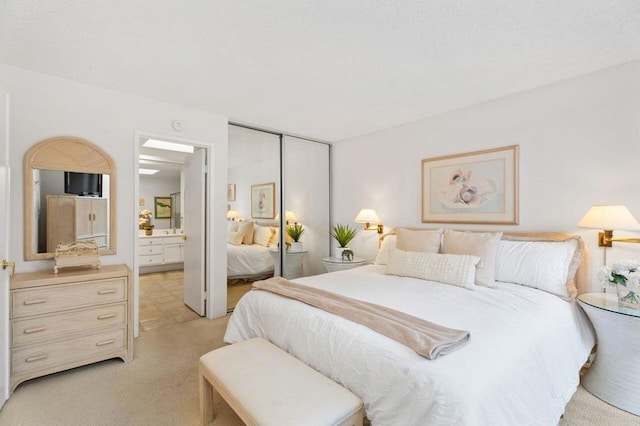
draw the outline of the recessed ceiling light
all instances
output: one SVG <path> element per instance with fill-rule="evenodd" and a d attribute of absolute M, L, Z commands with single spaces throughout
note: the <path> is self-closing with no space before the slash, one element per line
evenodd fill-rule
<path fill-rule="evenodd" d="M 144 175 L 153 175 L 159 172 L 159 170 L 153 169 L 139 168 L 139 174 Z"/>
<path fill-rule="evenodd" d="M 175 151 L 179 152 L 192 153 L 194 152 L 194 147 L 190 145 L 181 144 L 177 143 L 163 141 L 152 139 L 148 139 L 143 145 L 144 147 L 160 149 L 165 150 Z"/>

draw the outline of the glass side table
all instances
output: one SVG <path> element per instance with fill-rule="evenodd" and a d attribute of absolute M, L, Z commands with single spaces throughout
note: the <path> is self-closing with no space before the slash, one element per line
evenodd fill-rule
<path fill-rule="evenodd" d="M 355 257 L 351 260 L 346 260 L 339 257 L 326 257 L 322 259 L 323 264 L 328 272 L 332 272 L 351 269 L 360 266 L 367 264 L 365 258 Z"/>
<path fill-rule="evenodd" d="M 591 394 L 616 407 L 636 415 L 640 415 L 640 363 L 637 358 L 640 351 L 640 311 L 624 308 L 618 308 L 617 294 L 599 293 L 588 293 L 578 296 L 578 302 L 591 321 L 596 331 L 598 347 L 594 361 L 583 379 L 582 384 Z"/>

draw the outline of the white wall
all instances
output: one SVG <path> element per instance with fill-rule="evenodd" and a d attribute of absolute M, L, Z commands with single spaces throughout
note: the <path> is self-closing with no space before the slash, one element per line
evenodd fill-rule
<path fill-rule="evenodd" d="M 170 219 L 159 219 L 155 216 L 154 197 L 168 197 L 173 193 L 180 192 L 181 188 L 180 176 L 172 177 L 150 176 L 140 175 L 139 198 L 144 200 L 144 206 L 138 205 L 139 210 L 146 209 L 152 212 L 153 216 L 150 223 L 157 229 L 166 229 L 170 228 Z"/>
<path fill-rule="evenodd" d="M 10 156 L 12 187 L 11 198 L 11 216 L 15 222 L 11 229 L 11 257 L 16 260 L 16 272 L 21 272 L 52 268 L 52 261 L 38 261 L 24 262 L 23 257 L 23 235 L 22 160 L 29 147 L 41 140 L 55 136 L 70 135 L 85 138 L 103 149 L 114 159 L 116 166 L 117 212 L 117 255 L 103 256 L 103 264 L 126 264 L 133 267 L 135 245 L 138 234 L 138 200 L 134 197 L 138 177 L 135 173 L 135 131 L 171 138 L 183 138 L 212 145 L 213 171 L 210 194 L 213 201 L 211 229 L 212 233 L 210 286 L 216 284 L 213 293 L 214 305 L 226 311 L 224 298 L 226 293 L 226 257 L 225 240 L 226 232 L 225 209 L 227 154 L 227 118 L 215 114 L 130 95 L 81 83 L 16 68 L 0 64 L 0 80 L 10 95 Z M 176 118 L 184 122 L 184 132 L 175 132 L 171 125 Z"/>
<path fill-rule="evenodd" d="M 594 277 L 603 260 L 603 250 L 596 246 L 596 230 L 577 229 L 576 224 L 593 204 L 624 204 L 640 219 L 640 61 L 628 64 L 503 98 L 334 144 L 333 179 L 334 222 L 352 223 L 360 208 L 375 208 L 386 228 L 393 226 L 419 226 L 421 219 L 421 159 L 516 144 L 520 145 L 520 221 L 518 226 L 467 225 L 447 226 L 451 228 L 562 231 L 583 235 L 591 253 L 592 289 L 600 288 Z M 352 245 L 357 255 L 373 259 L 377 248 L 377 238 L 374 232 L 360 232 Z M 608 260 L 621 257 L 640 258 L 640 244 L 615 244 L 609 251 Z M 616 232 L 618 236 L 639 236 L 632 233 Z"/>

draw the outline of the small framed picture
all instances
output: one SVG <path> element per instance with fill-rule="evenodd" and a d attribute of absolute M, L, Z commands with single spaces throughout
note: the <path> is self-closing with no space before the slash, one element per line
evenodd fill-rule
<path fill-rule="evenodd" d="M 155 219 L 170 219 L 172 214 L 172 201 L 171 197 L 154 197 L 155 215 Z"/>
<path fill-rule="evenodd" d="M 270 219 L 274 219 L 275 215 L 275 183 L 267 183 L 263 184 L 251 185 L 251 214 L 252 218 Z"/>

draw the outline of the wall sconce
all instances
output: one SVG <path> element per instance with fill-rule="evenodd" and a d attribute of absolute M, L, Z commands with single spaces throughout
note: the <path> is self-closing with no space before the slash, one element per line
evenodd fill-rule
<path fill-rule="evenodd" d="M 383 227 L 377 214 L 374 209 L 361 209 L 355 219 L 355 223 L 364 223 L 364 231 L 377 231 L 379 235 L 383 233 Z"/>
<path fill-rule="evenodd" d="M 233 221 L 238 218 L 239 218 L 239 212 L 234 210 L 229 210 L 227 213 L 227 219 Z"/>
<path fill-rule="evenodd" d="M 598 247 L 612 247 L 612 242 L 640 243 L 640 238 L 613 238 L 613 230 L 626 230 L 635 231 L 640 230 L 640 224 L 625 206 L 619 205 L 594 205 L 586 214 L 576 226 L 583 228 L 592 228 L 605 230 L 598 233 Z"/>
<path fill-rule="evenodd" d="M 286 210 L 285 213 L 285 224 L 288 225 L 290 221 L 296 223 L 297 223 L 297 218 L 293 212 L 288 210 Z M 279 220 L 280 218 L 279 212 L 275 218 L 275 220 Z"/>

